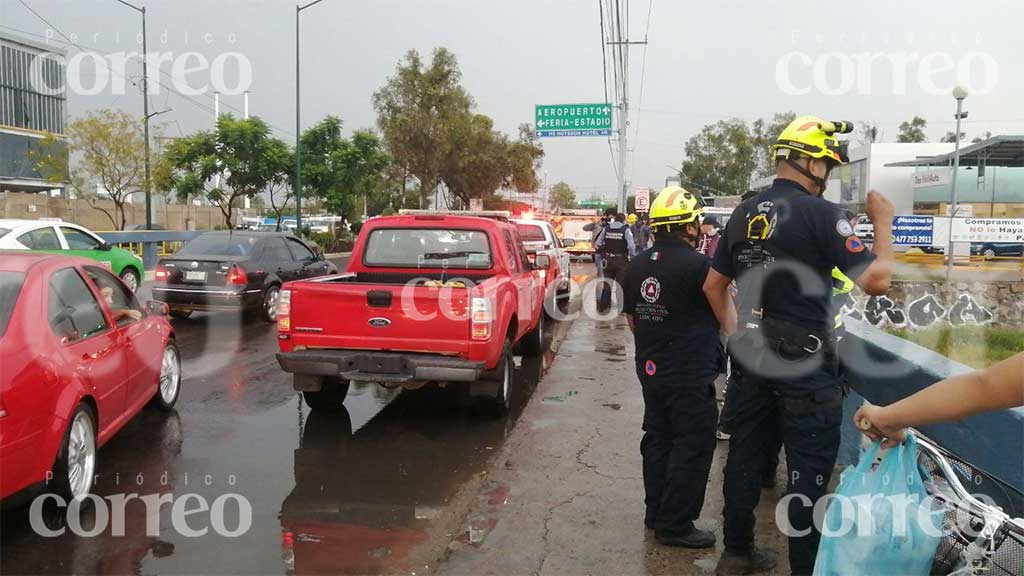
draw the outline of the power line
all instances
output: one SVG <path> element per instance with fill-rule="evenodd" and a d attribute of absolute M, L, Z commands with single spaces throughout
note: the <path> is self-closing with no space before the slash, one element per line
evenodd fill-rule
<path fill-rule="evenodd" d="M 642 106 L 645 86 L 646 66 L 646 61 L 648 45 L 649 30 L 653 5 L 653 0 L 649 0 L 649 7 L 645 29 L 642 62 L 640 88 L 637 109 L 636 125 L 634 134 L 634 138 L 638 140 L 641 116 L 640 111 Z M 635 172 L 636 163 L 634 161 L 630 173 L 630 180 L 632 180 Z"/>
<path fill-rule="evenodd" d="M 604 9 L 603 0 L 598 0 L 600 19 L 600 27 L 602 59 L 602 66 L 604 89 L 604 102 L 609 103 L 608 92 L 607 65 L 606 52 L 606 46 L 604 22 Z"/>

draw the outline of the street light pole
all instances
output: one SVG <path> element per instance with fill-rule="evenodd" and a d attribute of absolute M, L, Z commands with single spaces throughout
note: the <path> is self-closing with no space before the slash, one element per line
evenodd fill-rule
<path fill-rule="evenodd" d="M 146 6 L 136 6 L 124 0 L 116 0 L 120 3 L 140 13 L 142 20 L 142 66 L 143 70 L 142 89 L 144 104 L 144 164 L 145 176 L 143 187 L 145 196 L 146 230 L 152 230 L 152 206 L 150 152 L 150 117 L 148 99 L 148 69 L 147 46 L 146 17 Z"/>
<path fill-rule="evenodd" d="M 300 15 L 302 11 L 322 1 L 323 0 L 314 0 L 304 5 L 296 4 L 295 21 L 295 36 L 296 44 L 295 48 L 296 122 L 295 173 L 295 188 L 294 193 L 296 204 L 296 229 L 298 234 L 302 235 L 302 210 L 301 195 L 302 191 L 301 168 L 301 156 L 302 152 L 301 135 L 301 97 L 300 74 Z"/>
<path fill-rule="evenodd" d="M 958 177 L 960 161 L 961 120 L 967 115 L 962 108 L 964 99 L 968 96 L 966 88 L 958 85 L 953 91 L 953 96 L 957 103 L 956 116 L 954 161 L 951 185 L 951 198 L 947 252 L 947 258 L 946 281 L 950 280 L 953 268 L 954 258 L 953 227 L 958 210 Z"/>

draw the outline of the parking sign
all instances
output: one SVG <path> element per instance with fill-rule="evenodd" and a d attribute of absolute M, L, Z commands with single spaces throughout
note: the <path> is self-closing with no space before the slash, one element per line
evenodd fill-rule
<path fill-rule="evenodd" d="M 649 210 L 650 188 L 637 188 L 635 192 L 635 210 L 639 212 L 646 212 Z"/>

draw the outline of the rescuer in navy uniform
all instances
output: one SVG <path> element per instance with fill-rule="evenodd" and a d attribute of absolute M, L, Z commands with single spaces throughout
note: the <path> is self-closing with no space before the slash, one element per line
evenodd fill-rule
<path fill-rule="evenodd" d="M 653 247 L 634 257 L 627 270 L 624 287 L 624 311 L 634 334 L 637 374 L 642 386 L 645 408 L 641 446 L 646 508 L 645 523 L 660 544 L 692 548 L 714 547 L 715 535 L 694 525 L 701 512 L 716 441 L 715 431 L 718 414 L 714 382 L 722 368 L 724 358 L 718 321 L 702 290 L 711 262 L 695 249 L 703 207 L 700 197 L 680 187 L 669 187 L 660 192 L 651 207 L 650 223 L 655 239 Z"/>
<path fill-rule="evenodd" d="M 790 566 L 793 574 L 812 574 L 820 535 L 813 523 L 813 507 L 826 493 L 839 447 L 843 392 L 839 377 L 831 299 L 833 267 L 839 269 L 870 295 L 883 294 L 888 291 L 893 263 L 891 236 L 893 206 L 881 193 L 868 193 L 865 210 L 877 228 L 873 253 L 855 236 L 852 225 L 838 207 L 822 198 L 831 168 L 844 163 L 835 134 L 850 132 L 850 124 L 806 116 L 795 119 L 782 133 L 770 151 L 776 160 L 776 179 L 771 187 L 740 204 L 731 216 L 704 288 L 713 307 L 729 298 L 729 286 L 735 277 L 738 286 L 737 309 L 739 330 L 728 340 L 734 377 L 743 393 L 736 398 L 724 486 L 724 551 L 717 567 L 718 574 L 749 574 L 773 569 L 776 555 L 754 547 L 754 510 L 758 502 L 766 452 L 774 450 L 773 440 L 781 436 L 787 459 L 786 517 L 788 521 Z M 728 333 L 737 327 L 736 316 L 723 322 Z"/>

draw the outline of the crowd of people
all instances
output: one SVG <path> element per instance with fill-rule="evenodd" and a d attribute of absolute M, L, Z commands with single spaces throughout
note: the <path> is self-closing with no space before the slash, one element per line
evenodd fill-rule
<path fill-rule="evenodd" d="M 713 216 L 705 217 L 702 197 L 681 187 L 665 187 L 652 202 L 647 220 L 609 210 L 591 232 L 599 274 L 622 285 L 624 311 L 635 339 L 635 364 L 645 403 L 641 446 L 647 526 L 660 544 L 693 548 L 713 548 L 717 536 L 695 524 L 701 513 L 717 437 L 730 441 L 724 477 L 724 550 L 717 564 L 717 574 L 749 574 L 773 571 L 778 555 L 754 545 L 755 510 L 763 486 L 774 483 L 780 448 L 785 447 L 789 501 L 785 513 L 795 535 L 789 538 L 789 563 L 792 574 L 812 574 L 820 538 L 811 507 L 800 504 L 826 496 L 838 453 L 843 402 L 848 388 L 836 349 L 843 332 L 841 303 L 856 286 L 869 295 L 883 295 L 889 290 L 894 262 L 891 228 L 895 207 L 881 192 L 868 193 L 864 210 L 875 226 L 875 242 L 870 249 L 856 236 L 850 214 L 823 198 L 830 171 L 846 162 L 837 135 L 850 132 L 852 125 L 803 115 L 787 126 L 770 149 L 776 164 L 776 179 L 768 189 L 746 195 L 723 228 Z M 903 428 L 1024 403 L 1024 355 L 1020 354 L 984 372 L 943 382 L 889 407 L 863 406 L 857 414 L 857 425 L 871 438 L 893 443 L 903 440 Z M 720 422 L 714 381 L 727 371 L 729 380 Z M 606 282 L 597 304 L 602 311 L 611 306 L 611 282 Z"/>

